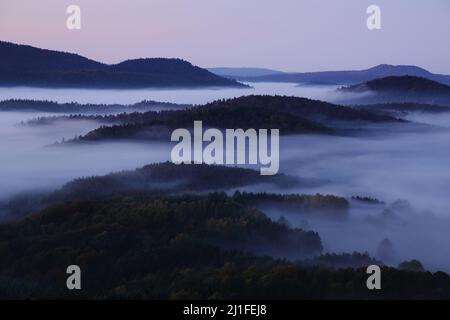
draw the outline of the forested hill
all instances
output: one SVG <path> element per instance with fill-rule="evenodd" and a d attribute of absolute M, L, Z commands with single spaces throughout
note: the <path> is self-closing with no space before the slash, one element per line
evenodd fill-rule
<path fill-rule="evenodd" d="M 42 49 L 25 45 L 20 45 L 7 42 L 0 42 L 0 86 L 70 87 L 93 88 L 134 88 L 157 87 L 188 87 L 211 86 L 244 87 L 244 85 L 236 81 L 221 77 L 181 59 L 153 58 L 129 60 L 113 65 L 104 64 L 75 54 Z"/>
<path fill-rule="evenodd" d="M 401 123 L 399 119 L 367 110 L 345 107 L 320 101 L 303 98 L 282 96 L 262 96 L 253 95 L 225 100 L 220 100 L 204 105 L 182 110 L 156 112 L 108 117 L 101 119 L 115 123 L 119 122 L 122 124 L 110 126 L 103 126 L 90 132 L 86 135 L 76 140 L 83 141 L 94 141 L 108 139 L 168 139 L 172 128 L 192 128 L 194 120 L 202 120 L 204 127 L 227 128 L 255 128 L 280 129 L 281 134 L 309 133 L 322 134 L 334 134 L 338 131 L 332 126 L 337 122 L 353 123 L 360 124 L 365 122 L 380 123 Z M 40 122 L 47 123 L 44 118 Z"/>
<path fill-rule="evenodd" d="M 224 190 L 258 184 L 264 184 L 282 187 L 304 186 L 310 184 L 310 181 L 279 173 L 273 176 L 263 176 L 257 171 L 244 168 L 200 164 L 192 165 L 186 164 L 176 165 L 170 162 L 164 162 L 145 166 L 136 170 L 113 173 L 103 176 L 80 178 L 67 183 L 60 189 L 50 195 L 48 199 L 53 203 L 70 200 L 89 199 L 101 199 L 115 196 L 167 194 L 194 192 L 201 192 L 215 190 Z"/>
<path fill-rule="evenodd" d="M 18 195 L 4 204 L 0 203 L 0 220 L 13 220 L 31 213 L 49 205 L 78 200 L 102 200 L 114 197 L 141 196 L 149 198 L 155 196 L 218 191 L 226 191 L 236 188 L 243 188 L 258 185 L 264 185 L 277 188 L 308 187 L 319 185 L 322 181 L 314 179 L 305 179 L 279 173 L 272 176 L 262 176 L 259 171 L 245 168 L 201 164 L 193 165 L 186 164 L 176 165 L 169 162 L 148 165 L 134 170 L 111 173 L 103 176 L 82 177 L 69 182 L 64 185 L 58 190 Z"/>
<path fill-rule="evenodd" d="M 287 226 L 273 221 L 257 210 L 234 202 L 223 194 L 212 194 L 207 196 L 186 196 L 174 198 L 148 199 L 117 198 L 106 201 L 87 201 L 67 203 L 50 207 L 17 223 L 0 225 L 0 298 L 45 299 L 65 298 L 116 299 L 346 299 L 448 299 L 450 295 L 450 277 L 445 273 L 415 272 L 383 267 L 383 279 L 390 280 L 383 290 L 366 290 L 367 272 L 363 266 L 379 263 L 362 254 L 321 256 L 297 263 L 285 260 L 275 260 L 267 256 L 274 254 L 301 258 L 320 254 L 323 244 L 317 233 Z M 67 278 L 66 267 L 69 263 L 79 265 L 83 271 L 83 290 L 67 290 L 64 284 Z M 356 268 L 334 269 L 316 267 L 330 264 L 345 267 L 353 264 Z"/>
<path fill-rule="evenodd" d="M 434 104 L 438 105 L 440 104 L 450 106 L 450 86 L 439 82 L 420 77 L 410 76 L 391 76 L 377 79 L 350 86 L 344 87 L 338 90 L 344 94 L 349 94 L 355 97 L 350 98 L 349 103 L 355 104 L 362 103 L 366 104 L 369 103 L 408 102 Z"/>
<path fill-rule="evenodd" d="M 390 76 L 369 81 L 359 84 L 343 88 L 346 91 L 363 91 L 368 90 L 378 92 L 400 92 L 404 93 L 427 94 L 450 95 L 450 86 L 435 81 L 420 77 L 412 76 Z"/>
<path fill-rule="evenodd" d="M 379 122 L 394 122 L 398 121 L 397 119 L 365 110 L 361 110 L 342 106 L 318 100 L 314 100 L 306 98 L 290 96 L 268 95 L 250 95 L 237 98 L 225 100 L 219 100 L 205 105 L 204 108 L 219 107 L 223 107 L 235 109 L 246 107 L 251 107 L 270 110 L 274 112 L 284 112 L 296 116 L 300 116 L 312 121 L 356 121 Z"/>

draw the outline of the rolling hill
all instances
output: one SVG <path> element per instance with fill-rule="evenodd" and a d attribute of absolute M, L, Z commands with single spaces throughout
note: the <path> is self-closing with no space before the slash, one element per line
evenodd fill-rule
<path fill-rule="evenodd" d="M 0 201 L 0 222 L 15 220 L 45 207 L 70 201 L 88 200 L 100 201 L 116 197 L 137 197 L 152 198 L 162 196 L 222 191 L 263 184 L 281 188 L 314 186 L 321 185 L 322 181 L 314 179 L 299 178 L 281 173 L 273 176 L 261 176 L 258 171 L 250 169 L 213 165 L 192 165 L 186 164 L 178 165 L 168 162 L 147 165 L 139 169 L 111 173 L 103 176 L 95 176 L 78 178 L 67 183 L 57 190 L 46 190 L 36 193 L 26 193 L 17 195 L 4 203 Z"/>
<path fill-rule="evenodd" d="M 363 94 L 360 99 L 364 100 L 366 103 L 407 102 L 450 105 L 450 86 L 435 81 L 420 77 L 412 76 L 390 76 L 369 81 L 341 88 L 339 91 L 343 93 L 358 94 Z"/>
<path fill-rule="evenodd" d="M 413 76 L 390 76 L 369 81 L 359 84 L 346 87 L 342 90 L 355 92 L 358 91 L 364 91 L 368 90 L 376 92 L 398 92 L 407 93 L 430 94 L 443 95 L 450 94 L 450 86 L 434 81 L 425 78 Z"/>
<path fill-rule="evenodd" d="M 390 280 L 390 285 L 378 292 L 366 290 L 366 265 L 382 264 L 363 253 L 318 255 L 323 251 L 322 241 L 318 233 L 288 226 L 271 220 L 260 211 L 237 202 L 223 194 L 210 194 L 202 196 L 189 196 L 150 198 L 115 198 L 104 201 L 77 201 L 51 206 L 18 222 L 0 225 L 0 298 L 5 299 L 70 299 L 215 299 L 424 299 L 449 299 L 450 277 L 442 272 L 406 271 L 403 263 L 401 270 L 383 266 L 383 277 Z M 77 264 L 83 271 L 83 290 L 68 290 L 63 285 L 67 278 L 66 265 Z M 275 259 L 271 257 L 290 257 L 292 259 Z"/>
<path fill-rule="evenodd" d="M 149 140 L 158 139 L 169 140 L 171 129 L 180 128 L 191 128 L 195 120 L 202 120 L 205 127 L 213 127 L 221 129 L 232 128 L 240 128 L 244 129 L 255 128 L 280 129 L 280 134 L 337 134 L 345 124 L 380 123 L 402 123 L 399 119 L 367 110 L 352 108 L 304 98 L 283 96 L 266 96 L 253 95 L 225 100 L 220 100 L 200 106 L 188 109 L 113 116 L 101 119 L 104 122 L 121 123 L 110 126 L 103 126 L 75 139 L 75 141 L 128 140 Z M 47 123 L 46 119 L 40 119 L 43 124 Z M 339 124 L 336 129 L 333 124 Z"/>
<path fill-rule="evenodd" d="M 46 87 L 115 88 L 175 87 L 194 87 L 205 86 L 244 87 L 244 85 L 232 80 L 221 77 L 181 59 L 153 58 L 128 60 L 117 64 L 110 65 L 91 60 L 76 54 L 43 49 L 25 45 L 20 45 L 7 42 L 0 42 L 0 86 L 23 86 Z"/>

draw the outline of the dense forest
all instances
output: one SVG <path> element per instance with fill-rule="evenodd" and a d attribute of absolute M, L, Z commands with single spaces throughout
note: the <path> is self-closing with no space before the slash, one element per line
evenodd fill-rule
<path fill-rule="evenodd" d="M 264 211 L 264 209 L 274 209 L 289 213 L 298 214 L 305 214 L 309 215 L 314 214 L 329 218 L 340 219 L 346 218 L 348 214 L 349 202 L 344 198 L 331 195 L 323 195 L 319 194 L 313 195 L 283 194 L 254 193 L 242 192 L 236 192 L 233 197 L 235 201 L 243 204 L 257 207 Z"/>
<path fill-rule="evenodd" d="M 246 251 L 275 255 L 309 256 L 320 252 L 322 248 L 319 236 L 313 232 L 306 232 L 299 229 L 289 229 L 284 225 L 272 222 L 261 212 L 235 203 L 221 193 L 201 197 L 186 196 L 178 198 L 164 198 L 152 200 L 135 198 L 122 198 L 105 201 L 85 202 L 74 202 L 50 207 L 15 224 L 0 225 L 0 269 L 3 275 L 22 277 L 47 281 L 51 284 L 57 284 L 64 276 L 65 271 L 63 266 L 71 261 L 86 269 L 86 293 L 97 295 L 131 281 L 163 273 L 168 274 L 181 268 L 206 268 L 210 266 L 218 267 L 227 262 L 227 257 L 240 256 L 233 251 Z"/>
<path fill-rule="evenodd" d="M 20 194 L 0 205 L 0 220 L 9 220 L 24 216 L 32 212 L 52 204 L 62 203 L 66 201 L 104 199 L 121 196 L 132 196 L 136 195 L 150 197 L 156 197 L 169 194 L 194 193 L 217 190 L 221 191 L 259 184 L 265 184 L 283 188 L 318 185 L 319 181 L 307 179 L 301 179 L 281 173 L 273 176 L 262 176 L 258 171 L 244 168 L 209 165 L 192 165 L 186 164 L 176 165 L 170 162 L 164 162 L 145 166 L 136 170 L 113 173 L 103 176 L 84 177 L 76 179 L 67 183 L 57 190 Z"/>
<path fill-rule="evenodd" d="M 385 299 L 450 298 L 450 276 L 441 272 L 408 271 L 421 266 L 419 261 L 401 263 L 401 270 L 383 267 L 384 286 L 382 291 L 369 292 L 365 285 L 367 275 L 363 266 L 378 262 L 364 254 L 326 255 L 308 258 L 321 252 L 321 241 L 317 233 L 294 229 L 270 220 L 257 210 L 239 204 L 223 194 L 211 194 L 207 196 L 190 196 L 149 199 L 134 197 L 118 198 L 105 201 L 84 201 L 52 206 L 15 224 L 0 225 L 0 295 L 4 298 L 67 298 L 208 299 L 330 299 L 334 298 Z M 66 266 L 77 263 L 83 270 L 83 290 L 75 293 L 65 290 Z M 269 258 L 266 254 L 296 256 L 298 261 Z"/>
<path fill-rule="evenodd" d="M 122 196 L 139 193 L 144 194 L 154 194 L 159 192 L 170 193 L 197 192 L 212 190 L 224 190 L 257 184 L 270 184 L 280 187 L 287 187 L 300 186 L 310 184 L 309 180 L 302 181 L 301 179 L 280 173 L 273 176 L 262 176 L 258 171 L 244 168 L 201 164 L 192 165 L 186 164 L 177 165 L 169 162 L 153 164 L 131 171 L 126 171 L 95 177 L 79 178 L 66 184 L 49 197 L 60 200 L 87 199 L 95 199 L 113 196 Z"/>

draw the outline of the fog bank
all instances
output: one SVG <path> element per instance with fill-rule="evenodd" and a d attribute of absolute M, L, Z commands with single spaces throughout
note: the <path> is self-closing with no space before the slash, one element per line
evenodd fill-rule
<path fill-rule="evenodd" d="M 74 102 L 83 103 L 108 104 L 130 104 L 146 100 L 184 104 L 202 104 L 220 99 L 237 97 L 254 94 L 273 94 L 306 97 L 316 99 L 329 100 L 334 98 L 336 94 L 334 91 L 338 86 L 300 86 L 294 83 L 247 83 L 254 88 L 202 88 L 190 89 L 186 88 L 162 89 L 129 89 L 125 90 L 109 89 L 54 89 L 22 87 L 0 88 L 0 96 L 2 100 L 13 99 L 49 100 L 64 103 Z"/>
<path fill-rule="evenodd" d="M 127 169 L 132 169 L 149 163 L 169 160 L 170 153 L 169 146 L 159 143 L 138 143 L 122 142 L 95 144 L 56 146 L 52 146 L 55 142 L 85 134 L 91 130 L 97 128 L 101 124 L 90 121 L 67 121 L 49 126 L 19 126 L 19 122 L 28 120 L 42 114 L 20 112 L 16 113 L 8 112 L 1 112 L 0 117 L 0 147 L 2 151 L 0 155 L 0 200 L 20 192 L 38 189 L 56 188 L 70 180 L 81 176 L 100 175 Z"/>

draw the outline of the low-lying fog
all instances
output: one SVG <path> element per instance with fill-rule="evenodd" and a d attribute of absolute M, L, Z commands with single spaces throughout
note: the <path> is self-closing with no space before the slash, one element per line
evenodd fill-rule
<path fill-rule="evenodd" d="M 227 98 L 231 98 L 254 94 L 272 94 L 307 97 L 329 101 L 333 100 L 336 96 L 335 90 L 338 86 L 301 86 L 291 83 L 248 83 L 253 88 L 217 88 L 185 89 L 181 88 L 177 89 L 141 89 L 119 90 L 97 89 L 53 89 L 21 87 L 3 88 L 0 87 L 0 96 L 2 100 L 11 99 L 22 99 L 49 100 L 64 103 L 68 102 L 108 104 L 130 104 L 146 100 L 150 100 L 183 104 L 201 104 L 220 99 Z"/>
<path fill-rule="evenodd" d="M 449 120 L 447 127 L 434 130 L 424 130 L 423 126 L 408 124 L 401 130 L 396 129 L 391 125 L 382 125 L 377 128 L 378 134 L 369 136 L 343 137 L 300 135 L 282 137 L 280 143 L 280 171 L 306 179 L 321 179 L 325 181 L 315 187 L 288 189 L 269 189 L 265 186 L 246 187 L 247 191 L 262 192 L 313 194 L 331 194 L 345 197 L 350 200 L 350 213 L 348 219 L 344 221 L 329 220 L 322 218 L 300 215 L 287 211 L 262 208 L 273 220 L 277 220 L 282 216 L 288 220 L 292 226 L 319 231 L 326 252 L 340 252 L 365 251 L 389 264 L 394 265 L 406 260 L 420 259 L 428 270 L 444 270 L 450 273 L 450 256 L 446 254 L 450 248 L 450 196 L 450 115 L 441 115 Z M 380 200 L 386 204 L 373 204 L 352 200 L 353 196 L 368 197 Z M 380 244 L 386 238 L 392 243 L 392 250 L 379 250 Z M 425 114 L 422 120 L 419 113 L 411 117 L 435 124 L 434 118 Z"/>
<path fill-rule="evenodd" d="M 372 255 L 377 256 L 377 248 L 383 239 L 387 238 L 392 242 L 395 252 L 392 263 L 397 263 L 403 260 L 416 258 L 422 261 L 430 269 L 440 268 L 450 272 L 450 257 L 446 254 L 450 248 L 450 194 L 450 130 L 431 132 L 382 133 L 376 137 L 347 138 L 343 137 L 293 136 L 282 139 L 280 152 L 282 159 L 280 170 L 300 176 L 327 179 L 331 182 L 306 192 L 341 195 L 350 198 L 354 196 L 368 196 L 386 202 L 386 207 L 352 202 L 349 220 L 345 222 L 308 221 L 311 229 L 318 230 L 324 242 L 325 248 L 330 251 L 369 251 Z M 393 214 L 380 215 L 383 210 L 399 199 L 408 201 L 410 205 L 399 203 L 392 208 Z M 304 218 L 284 215 L 298 227 Z M 283 214 L 275 211 L 276 217 Z M 301 193 L 306 190 L 297 190 Z"/>
<path fill-rule="evenodd" d="M 415 114 L 408 116 L 410 120 L 449 127 L 441 130 L 425 130 L 421 127 L 408 126 L 409 130 L 397 132 L 390 127 L 379 126 L 377 135 L 358 137 L 340 137 L 307 135 L 283 137 L 280 145 L 281 172 L 302 177 L 327 180 L 323 185 L 310 189 L 281 190 L 287 193 L 314 193 L 333 194 L 347 197 L 356 196 L 370 196 L 386 202 L 386 207 L 352 202 L 350 216 L 347 221 L 337 222 L 316 219 L 305 221 L 305 217 L 289 215 L 284 212 L 268 212 L 275 219 L 282 215 L 289 219 L 293 226 L 302 226 L 319 232 L 324 243 L 325 250 L 334 252 L 369 251 L 373 256 L 377 256 L 377 247 L 384 238 L 388 238 L 393 244 L 392 263 L 415 258 L 421 260 L 428 269 L 450 271 L 450 256 L 446 254 L 450 249 L 450 198 L 448 194 L 450 187 L 450 115 L 433 115 Z M 169 160 L 171 145 L 162 143 L 107 143 L 50 147 L 55 142 L 81 135 L 97 127 L 98 123 L 86 121 L 62 123 L 50 126 L 27 127 L 17 126 L 20 122 L 48 114 L 0 112 L 0 200 L 19 192 L 45 188 L 55 188 L 74 178 L 135 168 L 151 163 Z M 25 98 L 101 103 L 131 103 L 146 99 L 185 103 L 201 103 L 216 99 L 246 94 L 273 93 L 306 96 L 326 100 L 331 97 L 332 87 L 310 87 L 304 88 L 289 84 L 256 84 L 256 89 L 192 90 L 129 90 L 115 91 L 83 90 L 51 90 L 22 88 L 0 89 L 1 98 Z M 406 204 L 393 206 L 391 214 L 381 215 L 382 211 L 397 199 L 406 199 L 411 205 L 410 209 Z"/>
<path fill-rule="evenodd" d="M 63 138 L 68 139 L 84 134 L 100 126 L 99 123 L 88 121 L 67 121 L 48 126 L 20 126 L 19 123 L 39 116 L 52 115 L 43 113 L 13 112 L 0 112 L 0 201 L 20 192 L 40 189 L 55 188 L 72 179 L 82 176 L 98 175 L 126 169 L 133 169 L 154 162 L 166 161 L 170 152 L 169 146 L 161 143 L 127 143 L 123 142 L 98 144 L 51 146 L 56 142 L 61 142 Z"/>

